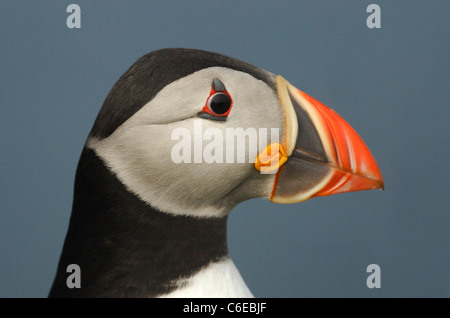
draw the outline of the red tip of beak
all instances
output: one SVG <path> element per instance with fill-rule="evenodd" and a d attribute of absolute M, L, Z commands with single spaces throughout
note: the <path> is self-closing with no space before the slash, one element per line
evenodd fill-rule
<path fill-rule="evenodd" d="M 384 188 L 384 185 L 381 173 L 375 160 L 369 149 L 361 138 L 351 126 L 334 111 L 310 96 L 300 91 L 298 91 L 316 110 L 322 124 L 320 127 L 323 138 L 322 139 L 327 156 L 333 167 L 333 173 L 327 184 L 312 196 L 322 196 L 346 192 Z"/>

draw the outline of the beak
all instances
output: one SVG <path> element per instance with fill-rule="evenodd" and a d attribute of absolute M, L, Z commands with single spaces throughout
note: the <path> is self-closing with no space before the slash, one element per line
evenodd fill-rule
<path fill-rule="evenodd" d="M 275 181 L 270 198 L 272 202 L 281 203 L 296 203 L 314 197 L 354 191 L 377 189 L 384 189 L 383 179 L 375 160 L 364 142 L 351 126 L 334 111 L 308 95 L 294 87 L 281 76 L 277 76 L 277 92 L 285 114 L 285 136 L 282 151 L 287 158 L 280 166 L 276 173 Z"/>

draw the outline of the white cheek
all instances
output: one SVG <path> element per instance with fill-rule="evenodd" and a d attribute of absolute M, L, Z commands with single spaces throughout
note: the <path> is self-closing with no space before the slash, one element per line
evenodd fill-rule
<path fill-rule="evenodd" d="M 135 127 L 120 127 L 112 136 L 100 141 L 92 140 L 87 144 L 100 156 L 128 189 L 153 206 L 163 211 L 169 211 L 173 213 L 200 216 L 222 215 L 229 212 L 233 206 L 225 206 L 215 207 L 215 202 L 222 198 L 245 179 L 254 169 L 252 164 L 220 163 L 193 163 L 193 154 L 190 162 L 175 163 L 171 155 L 172 150 L 178 141 L 171 139 L 172 131 L 178 127 L 180 123 L 173 123 L 166 125 L 151 125 Z M 193 123 L 194 119 L 185 120 L 183 127 L 188 128 L 192 135 L 194 135 Z M 203 143 L 200 153 L 205 149 L 207 143 Z M 191 148 L 193 151 L 194 142 L 192 138 Z"/>

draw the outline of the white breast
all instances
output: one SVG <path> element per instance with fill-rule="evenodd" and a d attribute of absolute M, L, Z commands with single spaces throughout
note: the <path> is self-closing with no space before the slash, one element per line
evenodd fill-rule
<path fill-rule="evenodd" d="M 250 298 L 254 297 L 243 280 L 238 270 L 230 258 L 227 258 L 219 262 L 212 263 L 191 277 L 179 282 L 180 288 L 168 294 L 161 296 L 163 298 L 204 298 L 208 297 L 225 298 Z"/>

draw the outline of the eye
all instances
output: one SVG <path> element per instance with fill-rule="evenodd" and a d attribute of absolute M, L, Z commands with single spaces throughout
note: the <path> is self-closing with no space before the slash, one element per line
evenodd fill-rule
<path fill-rule="evenodd" d="M 222 92 L 217 92 L 210 96 L 207 101 L 206 106 L 207 108 L 212 114 L 217 115 L 222 115 L 222 116 L 228 113 L 231 107 L 231 98 L 226 94 Z"/>
<path fill-rule="evenodd" d="M 214 78 L 211 85 L 211 90 L 208 98 L 207 98 L 202 110 L 198 114 L 199 117 L 211 120 L 222 121 L 226 121 L 227 117 L 230 112 L 233 105 L 233 102 L 223 82 L 216 78 Z"/>

